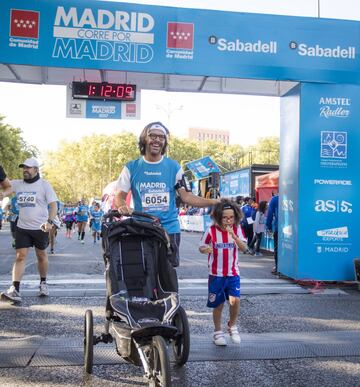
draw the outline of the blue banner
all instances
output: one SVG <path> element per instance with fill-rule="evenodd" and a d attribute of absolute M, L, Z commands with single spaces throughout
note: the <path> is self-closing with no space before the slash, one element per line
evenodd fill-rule
<path fill-rule="evenodd" d="M 360 180 L 358 169 L 360 162 L 360 154 L 358 150 L 360 135 L 358 128 L 360 120 L 360 90 L 359 86 L 343 85 L 303 84 L 292 94 L 283 98 L 281 115 L 288 118 L 283 120 L 281 134 L 282 138 L 281 153 L 279 219 L 279 271 L 291 277 L 300 279 L 333 280 L 354 280 L 353 259 L 358 256 L 360 245 L 358 235 L 359 212 L 358 199 Z"/>
<path fill-rule="evenodd" d="M 205 157 L 186 163 L 186 165 L 190 171 L 194 174 L 195 178 L 200 179 L 207 177 L 210 173 L 214 172 L 218 172 L 219 173 L 220 171 L 218 167 L 214 161 L 209 156 L 205 156 Z"/>
<path fill-rule="evenodd" d="M 86 100 L 86 118 L 110 119 L 121 119 L 121 102 L 107 101 L 94 101 Z"/>
<path fill-rule="evenodd" d="M 221 186 L 220 190 L 221 196 L 226 197 L 230 197 L 243 196 L 245 197 L 250 195 L 250 169 L 246 169 L 237 171 L 225 173 L 221 178 Z"/>
<path fill-rule="evenodd" d="M 328 19 L 267 15 L 205 10 L 95 1 L 1 0 L 0 5 L 0 63 L 60 67 L 116 70 L 142 72 L 246 78 L 345 83 L 360 83 L 360 22 Z"/>
<path fill-rule="evenodd" d="M 299 218 L 299 238 L 308 242 L 299 244 L 299 255 L 306 258 L 301 264 L 301 272 L 304 276 L 309 273 L 319 272 L 324 280 L 354 280 L 353 260 L 359 253 L 358 231 L 359 217 L 358 195 L 360 183 L 358 168 L 360 164 L 360 154 L 357 147 L 360 142 L 359 124 L 360 120 L 360 112 L 358 108 L 360 101 L 360 90 L 358 86 L 341 85 L 321 85 L 303 84 L 301 88 L 301 125 L 300 148 L 306 148 L 306 154 L 301 154 L 300 160 L 301 164 L 299 202 L 299 210 L 302 214 Z"/>

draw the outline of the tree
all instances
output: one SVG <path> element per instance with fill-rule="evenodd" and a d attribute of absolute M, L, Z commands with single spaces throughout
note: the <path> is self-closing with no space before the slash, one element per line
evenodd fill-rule
<path fill-rule="evenodd" d="M 82 138 L 80 141 L 72 143 L 62 142 L 57 150 L 52 152 L 48 152 L 45 156 L 44 176 L 53 186 L 59 197 L 63 201 L 70 201 L 74 202 L 82 198 L 89 200 L 94 197 L 101 197 L 103 190 L 107 184 L 116 179 L 126 162 L 138 156 L 137 139 L 133 134 L 126 133 L 122 134 L 109 136 L 105 135 L 94 135 Z"/>
<path fill-rule="evenodd" d="M 21 171 L 18 167 L 19 164 L 29 157 L 36 157 L 38 153 L 36 147 L 29 144 L 22 138 L 22 133 L 21 129 L 12 127 L 13 126 L 3 123 L 4 117 L 0 116 L 0 162 L 7 174 L 12 179 L 17 178 L 21 178 Z"/>

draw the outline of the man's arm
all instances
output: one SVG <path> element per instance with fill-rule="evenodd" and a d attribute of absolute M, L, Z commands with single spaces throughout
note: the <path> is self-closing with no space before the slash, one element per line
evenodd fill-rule
<path fill-rule="evenodd" d="M 186 191 L 183 187 L 177 190 L 179 194 L 182 202 L 189 205 L 202 208 L 203 207 L 207 207 L 212 206 L 220 202 L 220 199 L 209 199 L 201 197 L 195 195 L 191 192 Z"/>
<path fill-rule="evenodd" d="M 49 204 L 49 220 L 53 220 L 56 217 L 57 213 L 57 202 L 55 201 L 50 203 Z"/>
<path fill-rule="evenodd" d="M 131 214 L 133 211 L 134 210 L 127 206 L 126 202 L 127 192 L 121 191 L 117 191 L 115 194 L 114 202 L 115 206 L 121 214 Z"/>

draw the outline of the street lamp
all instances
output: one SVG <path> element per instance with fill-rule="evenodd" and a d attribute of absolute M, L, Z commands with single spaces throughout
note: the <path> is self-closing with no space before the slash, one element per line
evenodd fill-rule
<path fill-rule="evenodd" d="M 167 120 L 167 125 L 170 126 L 170 124 L 171 116 L 177 111 L 183 110 L 183 105 L 175 106 L 170 102 L 169 101 L 166 107 L 165 107 L 162 105 L 157 104 L 155 106 L 157 110 L 161 110 L 166 114 Z"/>

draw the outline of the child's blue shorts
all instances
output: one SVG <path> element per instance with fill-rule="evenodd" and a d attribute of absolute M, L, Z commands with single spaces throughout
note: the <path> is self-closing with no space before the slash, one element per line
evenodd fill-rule
<path fill-rule="evenodd" d="M 240 297 L 240 276 L 229 276 L 221 277 L 217 276 L 209 275 L 208 282 L 208 297 L 207 306 L 211 308 L 215 308 L 229 299 L 229 295 L 235 297 Z"/>

